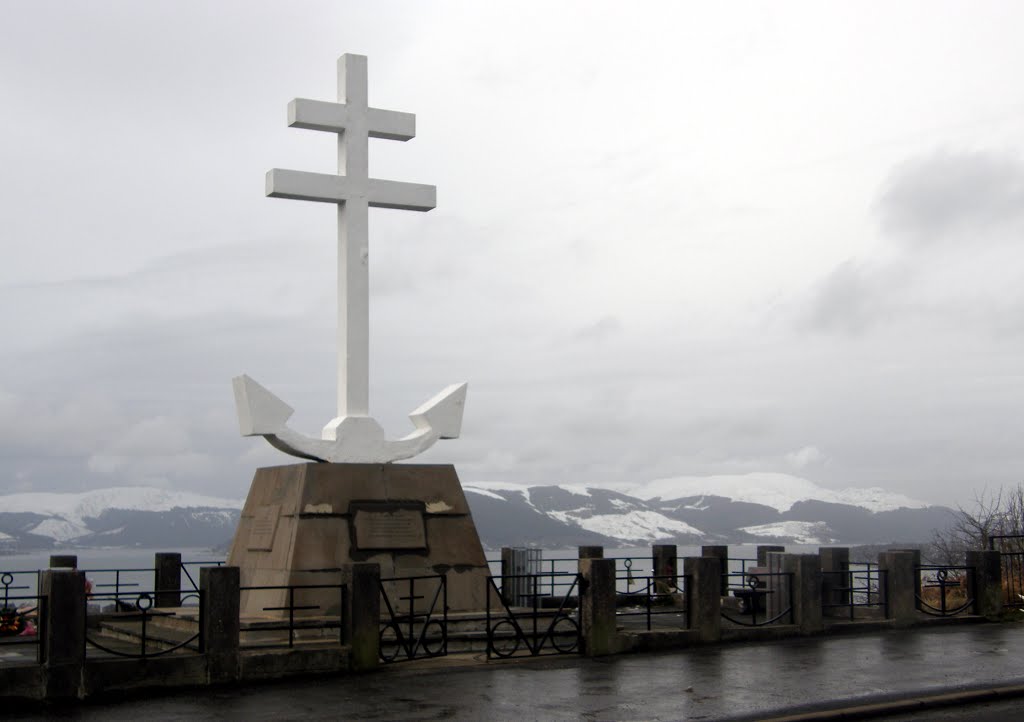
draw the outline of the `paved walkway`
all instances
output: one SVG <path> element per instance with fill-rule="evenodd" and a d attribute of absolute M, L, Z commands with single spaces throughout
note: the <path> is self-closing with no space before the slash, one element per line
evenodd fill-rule
<path fill-rule="evenodd" d="M 571 656 L 484 664 L 472 657 L 451 658 L 399 664 L 374 674 L 199 691 L 182 694 L 49 710 L 42 718 L 95 720 L 296 719 L 423 720 L 685 720 L 760 719 L 839 706 L 839 702 L 850 705 L 1009 684 L 1024 684 L 1024 624 L 974 625 L 758 643 L 739 643 L 677 652 L 592 659 Z M 40 719 L 39 712 L 22 718 Z"/>

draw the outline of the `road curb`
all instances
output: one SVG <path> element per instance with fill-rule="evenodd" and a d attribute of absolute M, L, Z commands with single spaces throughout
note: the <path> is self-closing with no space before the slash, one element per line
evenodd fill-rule
<path fill-rule="evenodd" d="M 937 694 L 920 694 L 910 697 L 839 707 L 758 718 L 766 722 L 807 722 L 836 720 L 867 719 L 948 707 L 955 707 L 970 704 L 1024 697 L 1024 681 L 1010 685 L 990 686 Z"/>

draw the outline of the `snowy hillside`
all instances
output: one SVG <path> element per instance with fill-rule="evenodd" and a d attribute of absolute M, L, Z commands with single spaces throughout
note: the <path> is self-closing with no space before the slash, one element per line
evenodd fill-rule
<path fill-rule="evenodd" d="M 782 474 L 752 474 L 744 476 L 665 479 L 634 487 L 631 493 L 575 485 L 525 486 L 503 483 L 468 483 L 463 485 L 484 543 L 492 547 L 507 545 L 571 546 L 579 544 L 638 545 L 658 542 L 687 544 L 752 543 L 851 544 L 930 540 L 935 530 L 950 522 L 950 510 L 877 489 L 826 490 L 807 480 Z"/>
<path fill-rule="evenodd" d="M 627 494 L 646 500 L 658 498 L 667 500 L 706 496 L 724 497 L 733 501 L 754 503 L 771 507 L 781 512 L 788 511 L 797 502 L 810 500 L 861 507 L 873 512 L 890 511 L 901 508 L 924 508 L 930 505 L 897 493 L 878 488 L 849 488 L 841 490 L 826 489 L 807 479 L 787 474 L 764 472 L 739 475 L 721 475 L 702 477 L 676 477 L 661 479 L 625 488 Z"/>
<path fill-rule="evenodd" d="M 217 498 L 193 493 L 141 487 L 119 487 L 76 493 L 21 493 L 0 496 L 0 540 L 5 548 L 34 549 L 47 548 L 57 544 L 80 546 L 143 546 L 161 544 L 179 545 L 184 541 L 198 545 L 224 543 L 233 534 L 242 504 L 240 500 Z"/>
<path fill-rule="evenodd" d="M 739 543 L 837 543 L 846 544 L 923 541 L 931 538 L 935 529 L 950 522 L 950 511 L 876 489 L 826 490 L 807 480 L 781 474 L 752 474 L 741 476 L 665 479 L 637 486 L 635 493 L 575 485 L 523 486 L 506 483 L 467 483 L 463 486 L 482 540 L 489 547 L 532 545 L 561 548 L 587 544 L 630 546 L 655 543 L 704 544 Z M 134 487 L 106 489 L 74 494 L 26 493 L 0 496 L 0 546 L 4 551 L 55 548 L 59 546 L 115 546 L 174 547 L 182 544 L 220 546 L 233 537 L 243 501 L 158 489 Z"/>
<path fill-rule="evenodd" d="M 73 524 L 82 525 L 85 518 L 98 518 L 106 509 L 117 509 L 137 511 L 168 511 L 174 508 L 213 508 L 242 509 L 243 500 L 212 497 L 188 492 L 142 487 L 116 487 L 77 493 L 40 493 L 34 492 L 4 495 L 0 496 L 0 511 L 13 513 L 20 512 L 40 513 L 60 518 Z"/>

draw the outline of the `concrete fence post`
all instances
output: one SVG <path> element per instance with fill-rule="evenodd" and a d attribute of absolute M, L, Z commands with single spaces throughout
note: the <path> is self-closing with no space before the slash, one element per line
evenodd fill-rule
<path fill-rule="evenodd" d="M 780 545 L 759 545 L 756 547 L 757 567 L 765 567 L 769 566 L 768 559 L 768 553 L 785 553 L 785 547 Z"/>
<path fill-rule="evenodd" d="M 782 571 L 790 574 L 792 602 L 793 606 L 794 621 L 802 635 L 821 633 L 824 628 L 822 612 L 822 575 L 820 567 L 820 557 L 816 554 L 780 554 Z"/>
<path fill-rule="evenodd" d="M 162 553 L 158 551 L 155 555 L 154 568 L 154 584 L 155 598 L 154 603 L 156 607 L 181 607 L 181 553 Z"/>
<path fill-rule="evenodd" d="M 578 571 L 582 578 L 580 594 L 580 616 L 583 653 L 589 656 L 598 656 L 612 654 L 618 651 L 616 616 L 615 560 L 598 558 L 580 558 L 578 562 Z"/>
<path fill-rule="evenodd" d="M 77 555 L 61 554 L 63 555 L 50 555 L 49 560 L 49 567 L 52 569 L 62 568 L 77 569 Z"/>
<path fill-rule="evenodd" d="M 919 582 L 920 572 L 914 562 L 914 554 L 909 551 L 887 551 L 879 554 L 879 569 L 885 571 L 883 597 L 887 602 L 888 618 L 894 620 L 898 626 L 911 624 L 916 618 L 916 600 L 915 589 Z"/>
<path fill-rule="evenodd" d="M 920 549 L 890 549 L 889 551 L 905 552 L 912 555 L 913 565 L 915 569 L 914 580 L 915 609 L 920 609 L 920 601 L 922 594 L 922 587 L 921 576 L 919 569 L 922 563 Z"/>
<path fill-rule="evenodd" d="M 78 697 L 85 658 L 86 612 L 85 573 L 72 569 L 63 568 L 43 571 L 41 582 L 40 595 L 46 598 L 45 607 L 41 616 L 43 624 L 42 634 L 45 671 L 46 699 Z"/>
<path fill-rule="evenodd" d="M 657 594 L 669 594 L 675 592 L 678 582 L 678 575 L 677 546 L 673 544 L 657 544 L 652 546 L 652 563 L 653 575 L 662 578 L 655 580 L 654 588 Z"/>
<path fill-rule="evenodd" d="M 971 567 L 969 581 L 971 591 L 974 597 L 973 613 L 978 615 L 994 618 L 1001 615 L 1003 603 L 1001 552 L 992 550 L 966 552 L 966 566 Z"/>
<path fill-rule="evenodd" d="M 796 607 L 795 598 L 796 586 L 794 578 L 785 576 L 793 569 L 786 566 L 786 559 L 791 555 L 777 551 L 770 551 L 765 553 L 765 564 L 754 568 L 757 572 L 762 570 L 767 572 L 766 576 L 759 577 L 760 583 L 758 588 L 763 587 L 767 593 L 764 599 L 765 615 L 769 618 L 779 617 L 783 611 L 793 606 L 792 622 L 796 624 Z"/>
<path fill-rule="evenodd" d="M 212 683 L 236 680 L 239 674 L 240 600 L 240 569 L 235 566 L 215 567 L 201 567 L 200 572 L 200 587 L 201 593 L 200 620 L 207 663 L 208 681 Z"/>
<path fill-rule="evenodd" d="M 353 671 L 364 671 L 374 669 L 379 665 L 380 645 L 380 565 L 376 563 L 355 563 L 349 566 L 348 581 L 347 607 L 345 611 L 345 630 L 344 639 L 351 648 L 351 666 Z"/>
<path fill-rule="evenodd" d="M 706 545 L 701 547 L 701 556 L 714 558 L 718 560 L 720 565 L 720 595 L 724 596 L 728 594 L 729 580 L 725 575 L 729 572 L 728 565 L 728 546 L 722 545 Z"/>
<path fill-rule="evenodd" d="M 510 547 L 501 547 L 500 573 L 501 577 L 501 591 L 503 600 L 506 604 L 511 605 L 515 603 L 514 596 L 512 592 L 512 588 L 516 582 L 511 577 L 525 573 L 525 569 L 521 569 L 517 567 L 514 549 Z"/>
<path fill-rule="evenodd" d="M 850 599 L 851 575 L 847 573 L 849 569 L 850 548 L 846 547 L 820 547 L 819 553 L 822 576 L 822 605 L 830 605 L 822 610 L 825 616 L 841 616 L 850 614 L 848 609 L 839 605 L 849 605 Z"/>
<path fill-rule="evenodd" d="M 688 597 L 690 628 L 697 632 L 698 639 L 702 642 L 717 642 L 721 637 L 721 590 L 722 568 L 720 558 L 716 556 L 684 557 L 684 572 L 688 589 Z"/>
<path fill-rule="evenodd" d="M 604 559 L 604 550 L 603 546 L 578 546 L 578 559 Z"/>

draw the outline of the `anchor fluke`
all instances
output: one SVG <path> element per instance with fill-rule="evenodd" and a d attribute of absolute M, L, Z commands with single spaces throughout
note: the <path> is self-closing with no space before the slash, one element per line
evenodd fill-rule
<path fill-rule="evenodd" d="M 428 428 L 433 430 L 440 439 L 453 439 L 458 438 L 460 434 L 468 383 L 462 383 L 449 386 L 430 399 L 410 414 L 410 418 L 418 429 Z"/>
<path fill-rule="evenodd" d="M 244 374 L 232 379 L 237 413 L 241 435 L 248 436 L 274 434 L 282 428 L 294 412 L 292 408 L 249 376 Z"/>
<path fill-rule="evenodd" d="M 288 427 L 287 422 L 293 413 L 291 407 L 250 377 L 243 375 L 232 379 L 240 429 L 243 436 L 261 435 L 272 445 L 288 454 L 317 461 L 341 463 L 386 463 L 415 456 L 428 448 L 441 438 L 457 438 L 460 432 L 467 387 L 466 383 L 451 385 L 410 414 L 416 429 L 408 436 L 395 440 L 388 440 L 379 424 L 368 416 L 348 416 L 335 419 L 324 430 L 323 437 L 318 439 L 303 435 Z"/>

